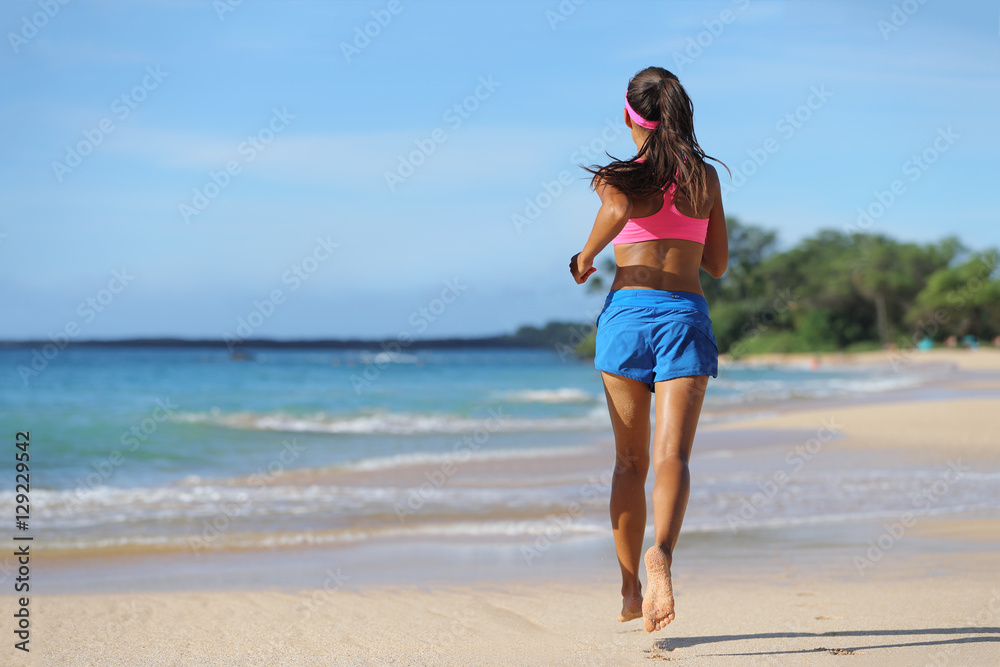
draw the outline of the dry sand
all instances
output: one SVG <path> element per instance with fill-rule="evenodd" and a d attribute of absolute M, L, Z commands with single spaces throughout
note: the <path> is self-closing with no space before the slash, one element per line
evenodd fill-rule
<path fill-rule="evenodd" d="M 822 364 L 883 364 L 888 368 L 900 368 L 913 364 L 936 362 L 953 364 L 960 368 L 968 370 L 993 371 L 1000 370 L 1000 349 L 992 348 L 981 348 L 974 350 L 941 348 L 925 351 L 907 350 L 855 352 L 775 354 L 764 354 L 748 356 L 740 359 L 740 363 L 755 365 L 778 364 L 809 364 L 814 360 Z M 720 358 L 720 363 L 733 363 L 732 359 L 723 354 Z"/>
<path fill-rule="evenodd" d="M 859 406 L 834 406 L 821 409 L 796 411 L 783 414 L 709 426 L 702 430 L 767 429 L 804 429 L 819 432 L 825 428 L 837 431 L 844 438 L 831 441 L 830 447 L 848 447 L 905 450 L 908 456 L 946 460 L 962 456 L 966 460 L 995 461 L 1000 458 L 1000 397 L 952 400 L 881 403 Z"/>
<path fill-rule="evenodd" d="M 851 581 L 806 567 L 776 577 L 744 572 L 743 582 L 719 582 L 705 576 L 678 577 L 677 618 L 666 630 L 647 635 L 640 620 L 618 624 L 615 591 L 589 584 L 548 584 L 536 587 L 460 587 L 430 591 L 413 588 L 373 588 L 358 592 L 333 591 L 328 593 L 224 592 L 59 596 L 37 599 L 31 664 L 44 665 L 292 665 L 379 664 L 644 665 L 651 659 L 679 661 L 686 665 L 995 665 L 1000 663 L 1000 595 L 995 554 L 968 554 L 943 560 L 925 559 L 885 569 L 874 578 Z"/>
<path fill-rule="evenodd" d="M 846 446 L 867 449 L 905 449 L 908 455 L 945 461 L 960 456 L 973 460 L 994 462 L 1000 459 L 1000 375 L 1000 350 L 982 349 L 974 351 L 941 349 L 924 352 L 870 352 L 853 354 L 787 355 L 760 355 L 745 361 L 751 364 L 808 363 L 815 358 L 822 365 L 885 364 L 888 372 L 902 353 L 911 364 L 946 363 L 969 373 L 941 382 L 942 386 L 978 391 L 982 397 L 947 400 L 924 400 L 886 403 L 882 397 L 870 405 L 830 406 L 818 409 L 793 409 L 777 416 L 751 417 L 738 421 L 701 427 L 701 431 L 743 429 L 804 429 L 817 431 L 832 423 L 842 438 L 834 441 L 832 447 Z"/>

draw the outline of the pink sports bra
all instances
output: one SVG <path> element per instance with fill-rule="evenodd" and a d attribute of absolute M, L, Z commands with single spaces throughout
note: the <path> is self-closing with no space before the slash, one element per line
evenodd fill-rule
<path fill-rule="evenodd" d="M 612 241 L 612 245 L 630 244 L 643 241 L 663 239 L 677 239 L 693 241 L 704 245 L 707 236 L 708 218 L 703 219 L 686 216 L 678 211 L 674 202 L 675 183 L 666 190 L 663 197 L 663 204 L 659 211 L 649 216 L 638 218 L 630 218 L 620 232 Z"/>

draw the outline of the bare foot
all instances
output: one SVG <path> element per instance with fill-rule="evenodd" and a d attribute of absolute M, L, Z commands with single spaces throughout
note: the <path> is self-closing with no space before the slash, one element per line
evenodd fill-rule
<path fill-rule="evenodd" d="M 643 616 L 642 606 L 643 604 L 643 599 L 641 594 L 637 593 L 635 595 L 623 598 L 623 605 L 622 610 L 617 619 L 620 622 L 626 622 Z"/>
<path fill-rule="evenodd" d="M 647 590 L 642 603 L 642 612 L 646 632 L 651 632 L 662 629 L 674 619 L 674 603 L 670 571 L 671 562 L 661 548 L 653 545 L 645 554 L 644 560 L 647 574 Z"/>

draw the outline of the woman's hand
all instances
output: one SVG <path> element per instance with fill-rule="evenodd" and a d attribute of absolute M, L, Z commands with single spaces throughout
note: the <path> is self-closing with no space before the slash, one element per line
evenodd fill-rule
<path fill-rule="evenodd" d="M 571 258 L 569 266 L 571 273 L 577 284 L 581 284 L 585 282 L 589 276 L 597 270 L 593 266 L 593 260 L 583 257 L 582 253 L 578 253 Z"/>

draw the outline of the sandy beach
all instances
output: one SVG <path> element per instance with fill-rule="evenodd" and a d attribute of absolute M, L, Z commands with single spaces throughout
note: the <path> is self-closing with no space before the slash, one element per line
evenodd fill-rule
<path fill-rule="evenodd" d="M 73 665 L 290 665 L 385 664 L 640 665 L 652 659 L 695 665 L 1000 665 L 1000 515 L 980 508 L 937 514 L 934 503 L 961 476 L 1000 474 L 1000 353 L 950 351 L 918 357 L 913 363 L 951 363 L 960 371 L 929 393 L 887 392 L 870 401 L 805 401 L 768 414 L 757 413 L 700 428 L 704 442 L 747 440 L 787 430 L 807 453 L 823 427 L 836 432 L 817 445 L 811 467 L 874 465 L 896 460 L 942 472 L 927 481 L 927 508 L 914 499 L 911 511 L 846 523 L 682 534 L 674 567 L 677 619 L 663 631 L 647 634 L 640 619 L 623 625 L 614 620 L 620 606 L 618 571 L 607 539 L 589 552 L 571 542 L 557 544 L 534 568 L 517 567 L 473 552 L 466 562 L 429 562 L 438 557 L 402 541 L 357 551 L 301 549 L 269 552 L 252 575 L 231 576 L 223 588 L 196 574 L 211 561 L 184 560 L 180 555 L 132 556 L 39 560 L 38 578 L 91 577 L 91 584 L 69 594 L 50 586 L 31 598 L 31 654 L 4 648 L 2 664 Z M 93 573 L 103 568 L 144 573 L 132 591 L 122 581 L 106 585 Z M 820 363 L 889 363 L 882 352 L 820 359 Z M 309 568 L 330 573 L 325 581 L 285 576 L 308 556 Z M 756 360 L 752 363 L 801 363 L 809 357 Z M 17 604 L 12 595 L 3 596 L 8 620 Z M 214 566 L 220 575 L 238 561 L 217 560 Z M 779 462 L 786 448 L 800 445 L 781 445 L 772 461 Z"/>
<path fill-rule="evenodd" d="M 768 354 L 749 355 L 740 359 L 739 363 L 751 365 L 784 364 L 794 363 L 807 364 L 813 361 L 826 365 L 878 364 L 894 370 L 914 364 L 941 363 L 951 364 L 964 369 L 976 371 L 1000 371 L 1000 349 L 982 347 L 975 350 L 952 348 L 937 348 L 925 351 L 913 349 L 903 349 L 888 351 Z M 728 355 L 720 355 L 720 363 L 735 363 Z"/>
<path fill-rule="evenodd" d="M 614 620 L 614 588 L 587 583 L 437 588 L 431 591 L 413 587 L 370 588 L 362 592 L 230 592 L 172 593 L 129 595 L 52 596 L 38 602 L 36 664 L 163 665 L 492 664 L 641 665 L 653 658 L 695 665 L 824 665 L 836 660 L 855 665 L 991 665 L 1000 657 L 1000 590 L 995 552 L 915 560 L 872 579 L 850 581 L 849 575 L 802 564 L 763 576 L 749 569 L 730 573 L 735 582 L 694 574 L 677 576 L 678 619 L 665 631 L 648 635 L 637 620 L 623 625 Z"/>

